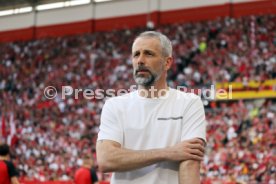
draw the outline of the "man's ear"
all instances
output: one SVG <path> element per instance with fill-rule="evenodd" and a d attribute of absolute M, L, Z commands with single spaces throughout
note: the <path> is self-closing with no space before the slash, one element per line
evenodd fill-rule
<path fill-rule="evenodd" d="M 171 68 L 173 61 L 173 57 L 170 56 L 166 58 L 166 62 L 165 67 L 167 71 Z"/>

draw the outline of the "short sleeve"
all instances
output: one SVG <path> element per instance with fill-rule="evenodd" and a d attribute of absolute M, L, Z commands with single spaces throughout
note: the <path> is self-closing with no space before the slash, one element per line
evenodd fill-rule
<path fill-rule="evenodd" d="M 113 99 L 108 99 L 110 100 L 107 100 L 103 107 L 101 115 L 101 122 L 98 135 L 98 140 L 112 140 L 117 142 L 121 144 L 123 143 L 123 133 L 120 121 L 117 115 L 118 114 L 117 111 L 115 104 L 113 105 L 111 101 Z"/>
<path fill-rule="evenodd" d="M 5 161 L 6 165 L 7 165 L 9 177 L 11 178 L 15 176 L 18 176 L 19 175 L 13 163 L 9 161 Z"/>
<path fill-rule="evenodd" d="M 99 182 L 98 181 L 98 179 L 96 171 L 93 169 L 90 170 L 90 171 L 92 182 L 93 183 Z"/>
<path fill-rule="evenodd" d="M 191 99 L 191 103 L 190 104 L 186 109 L 183 116 L 183 122 L 181 138 L 182 141 L 194 138 L 200 138 L 204 140 L 206 143 L 206 122 L 204 109 L 203 104 L 200 98 L 201 97 L 196 96 Z"/>

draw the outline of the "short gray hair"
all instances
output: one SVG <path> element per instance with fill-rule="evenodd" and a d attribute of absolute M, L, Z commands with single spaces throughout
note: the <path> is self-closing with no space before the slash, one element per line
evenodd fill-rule
<path fill-rule="evenodd" d="M 168 38 L 168 37 L 163 34 L 159 32 L 153 31 L 145 31 L 138 35 L 135 40 L 138 38 L 143 37 L 155 38 L 159 39 L 160 42 L 163 55 L 163 56 L 167 57 L 167 56 L 171 57 L 172 55 L 172 46 L 171 42 Z"/>

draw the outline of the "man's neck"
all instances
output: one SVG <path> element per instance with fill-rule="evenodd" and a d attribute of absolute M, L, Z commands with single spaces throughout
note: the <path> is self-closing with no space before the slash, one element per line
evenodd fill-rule
<path fill-rule="evenodd" d="M 169 88 L 166 83 L 164 85 L 160 85 L 144 86 L 139 86 L 138 89 L 139 96 L 147 98 L 158 98 L 162 97 L 166 95 L 169 89 Z"/>
<path fill-rule="evenodd" d="M 0 156 L 0 160 L 4 160 L 8 161 L 9 159 L 9 157 L 7 156 Z"/>
<path fill-rule="evenodd" d="M 89 169 L 91 169 L 91 166 L 88 164 L 83 164 L 82 167 Z"/>

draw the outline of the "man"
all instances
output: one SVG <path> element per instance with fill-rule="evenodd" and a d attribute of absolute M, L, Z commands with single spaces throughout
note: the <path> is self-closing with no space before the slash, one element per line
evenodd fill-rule
<path fill-rule="evenodd" d="M 170 41 L 165 35 L 152 31 L 148 31 L 140 34 L 135 40 L 132 46 L 132 51 L 133 73 L 135 81 L 138 85 L 138 90 L 125 95 L 108 99 L 105 104 L 102 111 L 100 129 L 96 148 L 97 150 L 97 159 L 100 170 L 104 172 L 114 172 L 111 181 L 112 184 L 160 184 L 165 183 L 196 184 L 200 183 L 199 174 L 200 162 L 203 158 L 204 150 L 206 125 L 204 111 L 202 103 L 198 96 L 184 93 L 174 89 L 169 88 L 166 81 L 167 73 L 171 66 L 172 62 L 172 46 Z"/>
<path fill-rule="evenodd" d="M 9 155 L 10 151 L 9 150 L 9 146 L 6 144 L 0 144 L 0 179 L 0 183 L 3 184 L 19 184 L 19 182 L 17 178 L 18 176 L 18 174 L 13 164 L 10 160 L 10 156 Z"/>
<path fill-rule="evenodd" d="M 82 159 L 83 161 L 82 167 L 77 170 L 75 174 L 75 183 L 78 184 L 97 184 L 98 180 L 98 178 L 94 169 L 93 168 L 93 158 L 92 160 L 91 156 L 86 156 Z"/>

